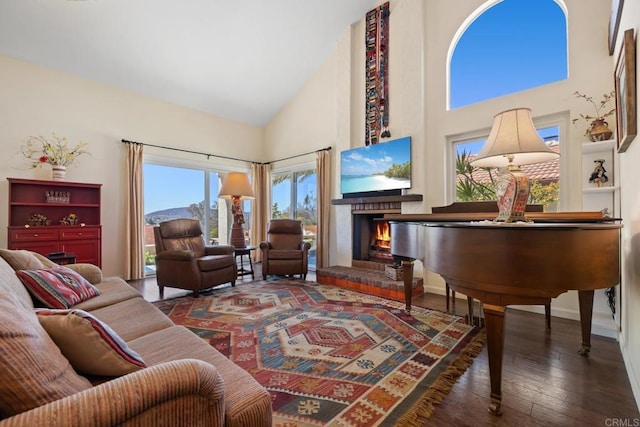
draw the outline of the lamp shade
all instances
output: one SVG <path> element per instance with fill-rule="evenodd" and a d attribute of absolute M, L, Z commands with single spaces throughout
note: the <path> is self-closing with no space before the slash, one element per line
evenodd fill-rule
<path fill-rule="evenodd" d="M 238 172 L 228 172 L 224 180 L 218 196 L 220 198 L 230 198 L 237 196 L 247 199 L 251 199 L 255 197 L 248 178 L 247 174 Z"/>
<path fill-rule="evenodd" d="M 550 149 L 539 136 L 531 118 L 531 110 L 527 108 L 516 108 L 499 113 L 495 115 L 493 125 L 489 136 L 482 149 L 471 163 L 475 167 L 504 167 L 512 163 L 516 165 L 528 164 L 548 161 L 557 158 L 559 154 Z"/>

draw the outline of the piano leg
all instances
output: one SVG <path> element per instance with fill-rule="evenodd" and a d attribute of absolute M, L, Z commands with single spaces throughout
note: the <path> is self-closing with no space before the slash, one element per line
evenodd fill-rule
<path fill-rule="evenodd" d="M 405 299 L 406 311 L 410 313 L 411 307 L 412 294 L 413 276 L 413 267 L 414 261 L 411 259 L 402 259 L 403 277 L 403 282 L 405 294 Z"/>
<path fill-rule="evenodd" d="M 588 358 L 591 346 L 590 342 L 592 322 L 592 317 L 594 294 L 594 290 L 578 290 L 579 300 L 579 306 L 582 336 L 582 347 L 577 353 Z"/>
<path fill-rule="evenodd" d="M 446 311 L 449 312 L 450 310 L 450 295 L 452 299 L 451 301 L 453 306 L 454 311 L 455 313 L 455 301 L 456 297 L 455 295 L 455 291 L 451 291 L 449 284 L 445 282 L 446 305 Z"/>
<path fill-rule="evenodd" d="M 490 374 L 491 394 L 490 393 L 491 402 L 488 411 L 495 415 L 501 415 L 501 387 L 502 365 L 504 341 L 504 327 L 505 307 L 488 304 L 484 304 L 485 323 Z"/>
<path fill-rule="evenodd" d="M 551 329 L 551 303 L 547 303 L 546 305 L 545 303 L 545 315 L 546 327 L 549 332 Z"/>

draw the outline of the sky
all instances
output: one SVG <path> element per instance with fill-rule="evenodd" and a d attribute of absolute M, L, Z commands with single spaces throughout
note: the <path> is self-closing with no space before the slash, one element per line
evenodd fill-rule
<path fill-rule="evenodd" d="M 566 23 L 563 11 L 553 0 L 505 0 L 486 10 L 463 34 L 459 40 L 451 62 L 451 109 L 567 78 Z"/>
<path fill-rule="evenodd" d="M 386 142 L 343 151 L 340 158 L 341 165 L 340 169 L 342 175 L 352 175 L 359 176 L 377 174 L 387 171 L 394 163 L 399 164 L 403 164 L 410 160 L 410 137 L 403 137 Z"/>
<path fill-rule="evenodd" d="M 552 0 L 503 0 L 485 11 L 463 34 L 459 40 L 451 64 L 451 109 L 567 78 L 566 23 L 562 9 Z M 145 214 L 159 210 L 175 207 L 182 207 L 204 200 L 204 172 L 185 169 L 181 170 L 145 164 L 144 170 L 145 182 Z M 281 185 L 274 189 L 273 202 L 278 202 L 280 209 L 288 207 L 289 195 L 285 185 Z M 213 182 L 211 193 L 217 195 L 217 180 Z M 150 181 L 157 185 L 149 185 Z"/>

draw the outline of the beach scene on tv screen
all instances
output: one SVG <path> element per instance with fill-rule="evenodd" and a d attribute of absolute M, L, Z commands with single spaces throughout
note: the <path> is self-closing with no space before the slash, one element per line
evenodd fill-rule
<path fill-rule="evenodd" d="M 341 193 L 353 193 L 411 188 L 411 169 L 410 165 L 411 153 L 411 137 L 406 137 L 395 140 L 344 151 L 341 154 Z"/>

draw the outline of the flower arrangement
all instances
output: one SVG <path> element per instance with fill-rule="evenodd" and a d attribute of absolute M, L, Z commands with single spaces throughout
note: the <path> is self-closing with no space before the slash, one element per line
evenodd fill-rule
<path fill-rule="evenodd" d="M 47 222 L 47 218 L 45 215 L 37 213 L 33 213 L 28 219 L 28 225 L 41 226 L 45 225 Z"/>
<path fill-rule="evenodd" d="M 608 104 L 613 101 L 615 103 L 615 92 L 605 93 L 599 103 L 596 103 L 591 96 L 588 96 L 575 90 L 574 94 L 577 98 L 581 98 L 593 105 L 596 115 L 592 116 L 588 114 L 579 114 L 579 118 L 572 119 L 572 123 L 574 124 L 580 120 L 584 120 L 588 122 L 596 120 L 604 120 L 615 113 L 615 106 L 609 110 Z"/>
<path fill-rule="evenodd" d="M 35 168 L 43 164 L 47 163 L 53 166 L 69 166 L 80 155 L 89 153 L 84 149 L 88 144 L 85 142 L 81 142 L 77 145 L 73 147 L 69 147 L 66 137 L 61 137 L 52 132 L 52 137 L 38 136 L 33 136 L 29 137 L 21 148 L 21 152 L 25 158 L 31 161 L 31 167 Z"/>
<path fill-rule="evenodd" d="M 592 116 L 588 114 L 579 114 L 579 118 L 572 119 L 572 123 L 574 124 L 580 120 L 584 120 L 589 123 L 589 127 L 584 134 L 593 142 L 600 141 L 604 141 L 610 139 L 613 134 L 612 130 L 608 128 L 608 124 L 606 118 L 614 114 L 616 110 L 615 107 L 609 109 L 608 105 L 611 101 L 615 102 L 615 92 L 605 93 L 599 103 L 595 102 L 592 97 L 586 95 L 577 91 L 573 93 L 575 97 L 581 98 L 593 105 L 596 115 Z"/>
<path fill-rule="evenodd" d="M 60 222 L 61 225 L 74 225 L 77 223 L 78 219 L 76 214 L 75 213 L 71 213 L 61 219 Z"/>

